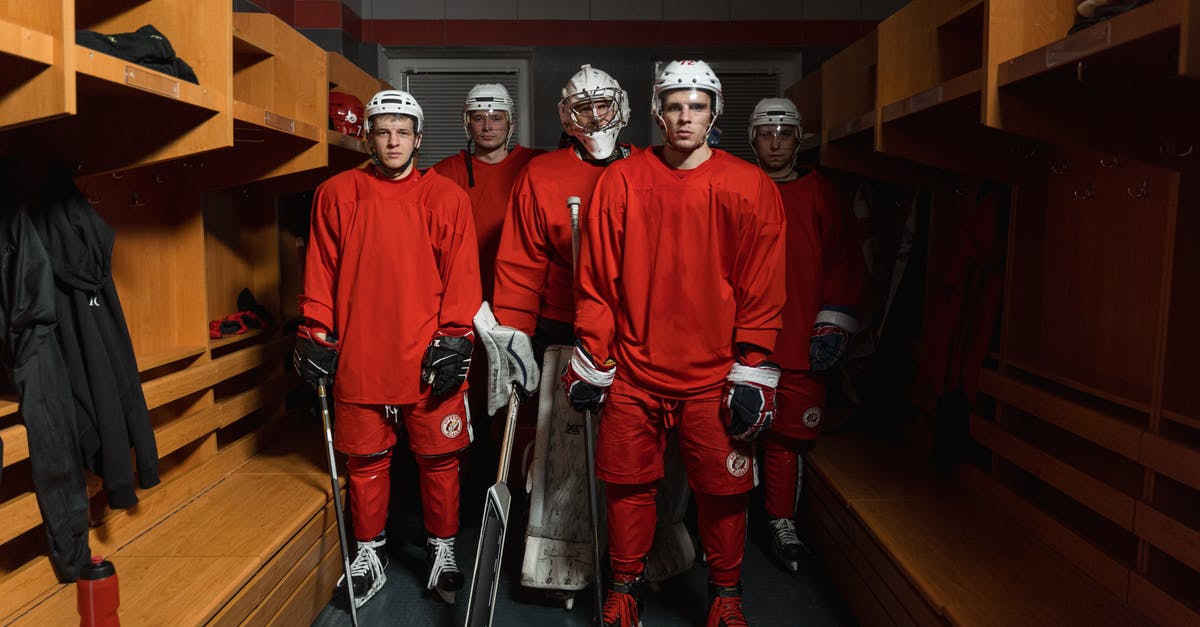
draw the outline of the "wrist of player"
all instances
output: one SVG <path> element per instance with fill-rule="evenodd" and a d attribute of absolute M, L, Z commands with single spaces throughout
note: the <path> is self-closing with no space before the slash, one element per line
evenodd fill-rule
<path fill-rule="evenodd" d="M 610 358 L 599 364 L 584 347 L 581 342 L 577 342 L 570 361 L 563 373 L 562 378 L 570 403 L 579 411 L 596 411 L 607 399 L 608 391 L 615 379 L 616 369 L 615 361 Z"/>
<path fill-rule="evenodd" d="M 775 415 L 775 396 L 781 375 L 780 366 L 768 361 L 763 361 L 754 367 L 735 362 L 728 375 L 723 399 L 727 413 L 726 430 L 734 439 L 745 441 L 753 440 L 761 433 L 770 428 Z"/>
<path fill-rule="evenodd" d="M 471 330 L 460 332 L 450 332 L 438 330 L 429 344 L 422 359 L 421 379 L 424 384 L 428 385 L 432 394 L 436 396 L 446 395 L 461 386 L 466 380 L 470 368 L 474 334 Z"/>

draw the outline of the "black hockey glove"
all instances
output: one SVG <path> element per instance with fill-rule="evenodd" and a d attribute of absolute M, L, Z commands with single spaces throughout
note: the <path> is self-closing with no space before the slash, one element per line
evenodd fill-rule
<path fill-rule="evenodd" d="M 438 330 L 423 356 L 421 376 L 423 382 L 430 385 L 432 394 L 438 396 L 446 395 L 460 386 L 466 380 L 470 366 L 474 332 L 467 331 L 464 335 L 450 335 Z"/>
<path fill-rule="evenodd" d="M 815 319 L 810 338 L 810 369 L 815 372 L 827 371 L 840 364 L 849 346 L 851 338 L 857 327 L 857 321 L 848 308 L 834 307 L 826 307 L 821 309 Z"/>
<path fill-rule="evenodd" d="M 774 418 L 776 389 L 781 375 L 781 369 L 775 363 L 765 361 L 756 366 L 749 366 L 735 362 L 728 375 L 723 400 L 729 411 L 729 419 L 725 429 L 735 440 L 746 441 L 754 440 L 760 433 L 769 429 Z"/>
<path fill-rule="evenodd" d="M 615 377 L 616 365 L 611 358 L 602 364 L 597 364 L 581 343 L 577 341 L 571 360 L 564 370 L 561 377 L 571 405 L 578 411 L 597 411 L 607 398 L 609 389 Z"/>
<path fill-rule="evenodd" d="M 332 380 L 336 370 L 338 359 L 337 337 L 332 334 L 328 334 L 321 338 L 309 327 L 301 325 L 297 332 L 297 340 L 293 355 L 293 363 L 300 376 L 315 389 L 322 380 L 327 386 Z"/>

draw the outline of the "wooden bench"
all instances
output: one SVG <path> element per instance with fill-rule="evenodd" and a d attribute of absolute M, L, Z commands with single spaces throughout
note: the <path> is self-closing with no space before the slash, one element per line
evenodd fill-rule
<path fill-rule="evenodd" d="M 857 433 L 844 433 L 823 438 L 807 459 L 805 476 L 808 523 L 820 557 L 860 622 L 865 625 L 1146 625 L 1148 621 L 1061 556 L 1043 544 L 965 481 L 935 476 L 918 450 L 909 445 L 874 440 Z"/>
<path fill-rule="evenodd" d="M 323 440 L 318 423 L 296 424 L 296 417 L 287 417 L 247 438 L 271 441 L 262 450 L 150 529 L 106 555 L 118 569 L 121 599 L 120 615 L 123 625 L 217 625 L 308 624 L 328 602 L 342 568 L 330 484 L 325 468 Z M 77 622 L 75 585 L 59 585 L 45 598 L 12 619 L 14 625 L 63 625 Z"/>

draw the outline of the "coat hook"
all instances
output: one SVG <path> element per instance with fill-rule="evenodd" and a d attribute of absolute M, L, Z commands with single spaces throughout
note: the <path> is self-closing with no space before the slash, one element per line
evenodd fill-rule
<path fill-rule="evenodd" d="M 1126 191 L 1131 198 L 1142 198 L 1149 195 L 1148 188 L 1148 179 L 1143 179 L 1140 186 L 1138 188 L 1128 187 Z"/>
<path fill-rule="evenodd" d="M 955 194 L 960 197 L 969 197 L 969 190 L 960 186 L 956 185 L 954 189 Z"/>
<path fill-rule="evenodd" d="M 166 176 L 156 171 L 154 174 L 154 181 L 161 184 L 167 182 Z"/>
<path fill-rule="evenodd" d="M 1037 151 L 1037 145 L 1032 145 L 1026 153 L 1022 155 L 1022 159 L 1032 159 L 1036 155 Z"/>
<path fill-rule="evenodd" d="M 1105 168 L 1113 168 L 1117 167 L 1121 165 L 1119 158 L 1120 157 L 1114 156 L 1111 161 L 1107 160 L 1103 158 L 1100 159 L 1100 165 Z"/>
<path fill-rule="evenodd" d="M 144 206 L 147 204 L 145 200 L 143 200 L 139 193 L 135 192 L 131 195 L 131 204 L 135 206 Z"/>
<path fill-rule="evenodd" d="M 1073 192 L 1076 199 L 1081 200 L 1085 200 L 1095 196 L 1094 188 L 1092 183 L 1088 182 L 1085 187 L 1081 190 L 1078 189 Z"/>
<path fill-rule="evenodd" d="M 1071 165 L 1069 160 L 1064 160 L 1059 164 L 1051 164 L 1050 169 L 1052 173 L 1061 175 L 1071 170 Z"/>
<path fill-rule="evenodd" d="M 1158 146 L 1159 154 L 1168 157 L 1182 158 L 1191 155 L 1194 150 L 1194 144 L 1189 144 L 1185 150 L 1181 151 L 1175 150 L 1173 142 L 1168 140 Z"/>
<path fill-rule="evenodd" d="M 102 195 L 94 195 L 89 190 L 86 194 L 86 201 L 91 205 L 99 205 L 102 201 Z"/>
<path fill-rule="evenodd" d="M 111 172 L 111 177 L 114 179 L 121 179 L 125 177 L 125 173 L 122 171 L 114 170 L 116 171 Z"/>

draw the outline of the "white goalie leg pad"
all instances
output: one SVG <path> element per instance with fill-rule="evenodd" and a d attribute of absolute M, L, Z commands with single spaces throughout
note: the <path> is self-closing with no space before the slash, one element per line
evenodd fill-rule
<path fill-rule="evenodd" d="M 521 578 L 521 585 L 531 588 L 550 590 L 575 591 L 589 586 L 593 577 L 587 469 L 583 461 L 586 457 L 584 416 L 571 407 L 559 377 L 554 377 L 554 385 L 543 386 L 539 393 L 537 427 L 532 466 L 527 476 L 527 489 L 530 493 L 530 506 Z M 543 363 L 543 372 L 558 372 L 569 362 L 573 348 L 568 346 L 552 346 L 547 349 Z M 602 490 L 598 495 L 600 504 L 605 503 Z M 606 516 L 600 515 L 602 526 Z M 604 528 L 600 534 L 603 544 Z"/>
<path fill-rule="evenodd" d="M 659 582 L 667 580 L 688 570 L 696 560 L 695 545 L 684 523 L 691 493 L 687 481 L 685 466 L 679 447 L 677 433 L 673 430 L 668 436 L 664 460 L 664 477 L 659 481 L 656 499 L 657 523 L 654 540 L 646 561 L 644 576 L 647 582 Z"/>
<path fill-rule="evenodd" d="M 529 393 L 538 388 L 540 376 L 529 336 L 516 329 L 500 325 L 492 312 L 489 304 L 485 301 L 475 315 L 474 320 L 477 336 L 485 348 L 488 358 L 487 413 L 493 416 L 502 408 L 507 406 L 509 397 L 514 385 Z"/>

